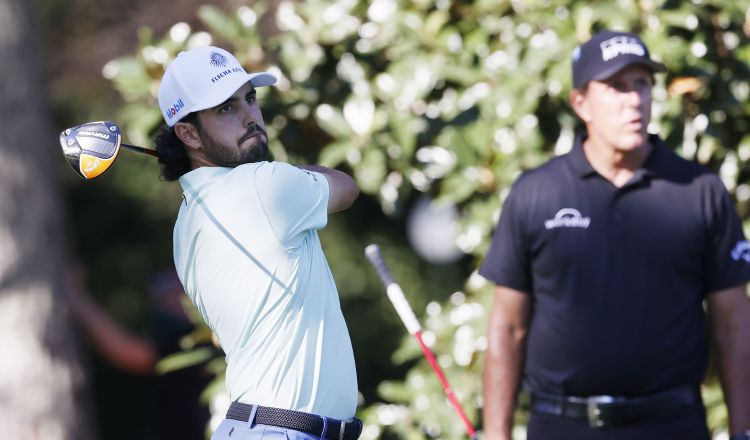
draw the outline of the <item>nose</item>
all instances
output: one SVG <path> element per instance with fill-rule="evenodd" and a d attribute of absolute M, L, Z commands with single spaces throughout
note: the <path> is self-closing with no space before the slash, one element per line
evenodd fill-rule
<path fill-rule="evenodd" d="M 253 103 L 243 102 L 241 107 L 242 111 L 242 116 L 243 126 L 248 127 L 253 124 L 263 126 L 262 116 L 259 107 Z"/>
<path fill-rule="evenodd" d="M 631 87 L 626 93 L 626 97 L 628 105 L 632 107 L 640 107 L 644 100 L 642 95 L 642 91 L 636 87 Z"/>

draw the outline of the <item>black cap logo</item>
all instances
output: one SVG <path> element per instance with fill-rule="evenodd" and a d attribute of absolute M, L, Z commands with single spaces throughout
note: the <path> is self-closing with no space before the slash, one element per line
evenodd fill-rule
<path fill-rule="evenodd" d="M 645 48 L 638 38 L 623 35 L 621 36 L 617 36 L 600 43 L 600 47 L 602 55 L 602 60 L 606 62 L 617 57 L 617 56 L 630 54 L 639 57 L 647 57 L 648 55 Z"/>

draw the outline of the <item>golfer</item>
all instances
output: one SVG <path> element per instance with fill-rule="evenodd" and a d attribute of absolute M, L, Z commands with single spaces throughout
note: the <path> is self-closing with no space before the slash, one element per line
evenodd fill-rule
<path fill-rule="evenodd" d="M 174 229 L 174 261 L 186 292 L 226 352 L 226 382 L 232 402 L 226 417 L 211 439 L 358 439 L 362 423 L 354 417 L 358 393 L 352 346 L 331 272 L 326 261 L 317 232 L 326 225 L 329 214 L 348 208 L 358 196 L 358 189 L 351 177 L 341 172 L 317 166 L 297 166 L 268 160 L 268 140 L 262 113 L 256 99 L 256 88 L 275 84 L 276 78 L 267 72 L 248 74 L 233 55 L 218 47 L 198 47 L 179 54 L 168 66 L 158 89 L 158 103 L 167 126 L 156 140 L 164 179 L 179 180 L 184 195 Z"/>
<path fill-rule="evenodd" d="M 750 338 L 750 304 L 745 289 L 750 277 L 750 249 L 732 201 L 718 177 L 700 165 L 678 157 L 658 136 L 649 133 L 654 76 L 667 68 L 651 58 L 642 40 L 633 33 L 602 31 L 576 49 L 572 58 L 573 87 L 569 102 L 585 127 L 570 152 L 520 176 L 507 198 L 491 246 L 479 272 L 497 285 L 490 321 L 484 380 L 485 440 L 510 439 L 516 394 L 522 382 L 531 395 L 528 440 L 566 439 L 587 440 L 709 440 L 700 388 L 708 362 L 707 326 L 716 344 L 719 370 L 729 414 L 731 440 L 747 440 L 750 436 Z"/>

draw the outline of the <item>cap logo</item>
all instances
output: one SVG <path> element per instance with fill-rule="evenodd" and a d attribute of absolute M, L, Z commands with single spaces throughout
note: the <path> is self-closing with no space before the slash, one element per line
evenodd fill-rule
<path fill-rule="evenodd" d="M 216 67 L 226 67 L 227 63 L 227 58 L 223 55 L 217 52 L 211 52 L 210 57 L 210 64 Z"/>
<path fill-rule="evenodd" d="M 579 44 L 574 50 L 572 55 L 572 59 L 574 63 L 578 62 L 579 58 L 580 60 L 581 52 L 581 47 Z"/>
<path fill-rule="evenodd" d="M 642 57 L 646 55 L 646 51 L 645 48 L 639 40 L 633 37 L 627 36 L 617 36 L 601 43 L 600 45 L 603 61 L 608 61 L 621 55 L 629 54 Z"/>
<path fill-rule="evenodd" d="M 165 110 L 165 116 L 166 116 L 168 120 L 173 118 L 176 114 L 180 112 L 180 110 L 184 108 L 184 104 L 181 98 L 177 102 Z"/>
<path fill-rule="evenodd" d="M 211 78 L 211 83 L 215 83 L 221 79 L 222 78 L 232 73 L 244 72 L 243 68 L 235 67 L 234 68 L 228 69 L 221 72 L 215 76 Z"/>

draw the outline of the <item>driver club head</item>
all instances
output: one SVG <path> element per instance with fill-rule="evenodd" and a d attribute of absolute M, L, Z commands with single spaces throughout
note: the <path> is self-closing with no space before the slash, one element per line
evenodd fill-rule
<path fill-rule="evenodd" d="M 90 180 L 100 175 L 110 168 L 118 154 L 121 144 L 121 130 L 115 123 L 108 121 L 99 121 L 82 124 L 65 130 L 60 133 L 59 141 L 65 157 L 70 165 L 83 179 Z"/>

